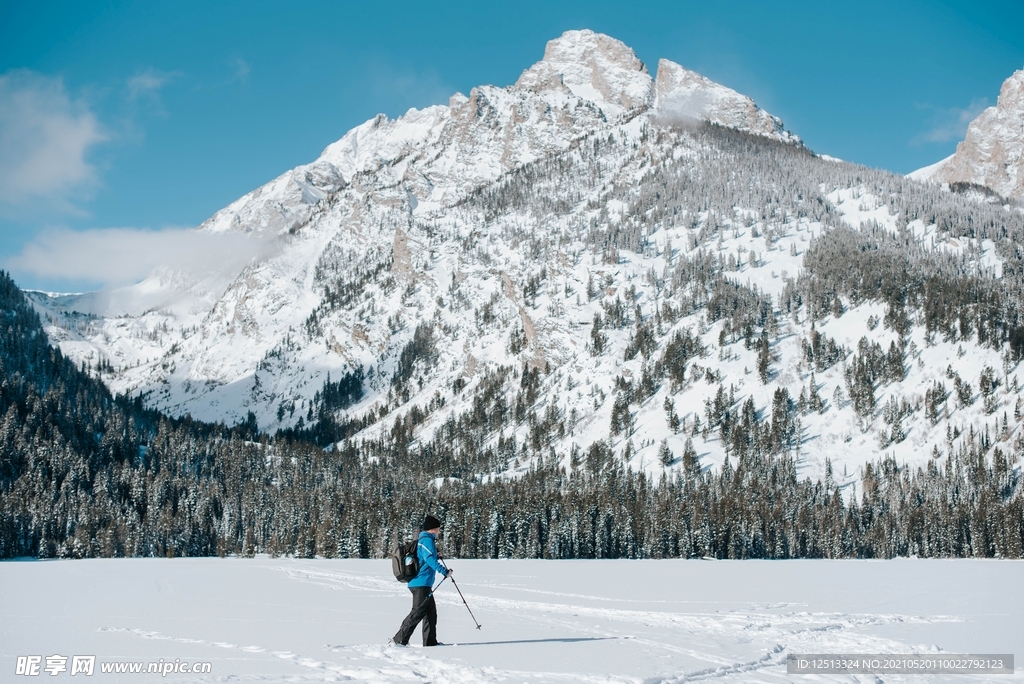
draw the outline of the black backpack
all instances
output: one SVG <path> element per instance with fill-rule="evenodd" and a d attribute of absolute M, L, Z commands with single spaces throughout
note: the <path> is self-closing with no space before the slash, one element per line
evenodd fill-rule
<path fill-rule="evenodd" d="M 400 542 L 392 553 L 392 560 L 393 572 L 397 580 L 404 583 L 408 582 L 417 576 L 419 572 L 418 547 L 418 540 L 409 540 L 404 542 Z"/>

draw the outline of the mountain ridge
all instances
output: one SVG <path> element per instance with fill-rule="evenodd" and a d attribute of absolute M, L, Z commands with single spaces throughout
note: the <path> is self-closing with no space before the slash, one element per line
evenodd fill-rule
<path fill-rule="evenodd" d="M 113 389 L 145 396 L 147 404 L 175 414 L 234 423 L 252 412 L 264 429 L 300 430 L 323 424 L 337 440 L 445 434 L 469 412 L 498 412 L 486 440 L 530 444 L 506 464 L 511 473 L 540 457 L 566 460 L 600 442 L 633 469 L 664 471 L 662 453 L 695 453 L 703 466 L 717 468 L 750 448 L 802 452 L 802 473 L 821 475 L 834 466 L 850 484 L 864 461 L 887 454 L 919 462 L 955 448 L 942 429 L 995 420 L 1018 400 L 1019 386 L 1010 382 L 1020 354 L 1008 347 L 1019 325 L 1015 294 L 993 288 L 1018 286 L 1020 256 L 1008 249 L 1005 235 L 1022 233 L 1015 217 L 888 174 L 818 157 L 747 97 L 663 60 L 654 80 L 629 48 L 608 36 L 577 30 L 550 42 L 543 58 L 509 87 L 481 86 L 442 105 L 367 121 L 327 147 L 318 160 L 288 172 L 228 206 L 199 228 L 209 232 L 241 232 L 268 244 L 265 253 L 220 285 L 200 286 L 188 274 L 160 275 L 170 284 L 139 287 L 186 289 L 201 302 L 183 312 L 160 306 L 135 317 L 79 313 L 54 298 L 33 294 L 52 340 L 73 359 L 91 364 Z M 948 284 L 962 277 L 1000 303 L 991 312 L 967 301 L 970 319 L 952 324 L 951 303 L 966 295 Z M 846 272 L 861 253 L 887 256 L 862 267 L 856 284 Z M 889 264 L 904 263 L 899 279 L 916 278 L 914 288 L 894 288 Z M 1003 421 L 999 443 L 1009 452 L 1020 435 Z M 948 382 L 973 389 L 954 402 Z M 972 221 L 983 227 L 971 235 L 956 231 Z"/>

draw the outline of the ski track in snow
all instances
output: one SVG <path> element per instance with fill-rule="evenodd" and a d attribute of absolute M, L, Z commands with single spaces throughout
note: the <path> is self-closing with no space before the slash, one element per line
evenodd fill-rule
<path fill-rule="evenodd" d="M 591 607 L 569 604 L 503 599 L 464 591 L 467 599 L 471 604 L 487 606 L 484 610 L 502 612 L 527 611 L 529 619 L 592 634 L 597 638 L 629 639 L 653 649 L 660 649 L 697 658 L 709 658 L 705 649 L 679 646 L 652 639 L 633 636 L 628 629 L 629 625 L 672 630 L 671 634 L 684 643 L 711 643 L 709 637 L 731 637 L 743 642 L 781 641 L 788 645 L 777 644 L 762 658 L 748 662 L 738 663 L 715 657 L 717 667 L 658 681 L 673 682 L 717 678 L 785 664 L 786 652 L 894 652 L 912 649 L 898 641 L 857 633 L 860 629 L 882 625 L 910 623 L 959 622 L 958 618 L 947 616 L 924 617 L 894 614 L 859 614 L 799 612 L 775 615 L 737 610 L 687 614 Z M 289 579 L 331 587 L 404 594 L 401 588 L 394 590 L 394 584 L 386 580 L 352 574 L 322 571 L 315 572 L 286 568 Z M 600 601 L 617 599 L 560 592 L 546 591 L 541 593 L 565 599 L 577 598 Z M 459 607 L 460 601 L 457 596 L 438 594 L 437 603 Z M 605 623 L 602 628 L 586 629 L 578 621 L 570 618 L 584 618 Z M 587 679 L 586 681 L 633 681 L 629 680 Z M 366 654 L 377 654 L 377 650 L 370 646 Z M 487 676 L 499 676 L 495 670 Z"/>
<path fill-rule="evenodd" d="M 908 653 L 1011 652 L 1020 645 L 1022 602 L 1010 589 L 1024 579 L 1024 563 L 1011 561 L 771 562 L 641 561 L 451 561 L 466 599 L 484 628 L 475 630 L 457 593 L 447 583 L 438 590 L 439 638 L 452 646 L 423 650 L 416 634 L 408 649 L 384 645 L 409 607 L 407 588 L 391 579 L 389 565 L 383 561 L 256 559 L 113 560 L 0 563 L 0 601 L 6 608 L 0 623 L 0 673 L 25 653 L 95 653 L 99 661 L 197 661 L 214 663 L 212 675 L 173 675 L 177 682 L 482 682 L 675 684 L 685 682 L 877 681 L 873 678 L 826 676 L 813 679 L 786 675 L 787 655 L 805 653 Z M 156 681 L 137 676 L 104 675 L 104 681 Z M 981 650 L 977 637 L 1004 642 Z M 940 681 L 983 681 L 975 677 L 948 677 Z M 926 680 L 886 676 L 885 682 Z"/>

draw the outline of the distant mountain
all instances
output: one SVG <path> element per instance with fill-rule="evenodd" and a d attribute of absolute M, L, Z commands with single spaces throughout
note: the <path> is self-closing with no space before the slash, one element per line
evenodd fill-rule
<path fill-rule="evenodd" d="M 853 483 L 862 464 L 886 455 L 921 464 L 948 455 L 982 434 L 1008 454 L 1019 441 L 1017 364 L 1024 349 L 1022 294 L 1024 216 L 889 174 L 818 156 L 749 98 L 663 59 L 653 79 L 629 46 L 592 31 L 571 31 L 548 43 L 543 58 L 509 87 L 484 86 L 394 120 L 379 116 L 348 132 L 313 162 L 288 172 L 216 213 L 198 230 L 247 234 L 263 248 L 240 272 L 196 273 L 163 269 L 132 289 L 70 297 L 31 294 L 52 342 L 111 386 L 171 415 L 235 423 L 252 414 L 261 429 L 309 436 L 325 447 L 337 441 L 383 440 L 401 450 L 439 438 L 452 450 L 503 449 L 495 473 L 522 473 L 542 458 L 573 466 L 593 448 L 652 476 L 683 467 L 685 453 L 707 468 L 750 453 L 793 453 L 802 474 Z"/>
<path fill-rule="evenodd" d="M 1024 200 L 1024 69 L 1016 72 L 1003 83 L 996 106 L 985 109 L 969 126 L 965 140 L 958 144 L 956 152 L 942 161 L 911 173 L 911 178 L 949 184 L 961 183 L 987 187 L 1004 198 Z"/>

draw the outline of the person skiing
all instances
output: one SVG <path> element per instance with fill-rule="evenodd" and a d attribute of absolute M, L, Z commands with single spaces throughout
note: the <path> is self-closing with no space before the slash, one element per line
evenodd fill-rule
<path fill-rule="evenodd" d="M 435 543 L 436 538 L 440 533 L 441 523 L 435 516 L 427 515 L 423 522 L 417 545 L 417 555 L 419 562 L 419 573 L 407 585 L 412 595 L 412 609 L 391 641 L 394 645 L 406 646 L 417 625 L 422 621 L 422 638 L 424 647 L 439 645 L 436 635 L 437 612 L 432 590 L 436 572 L 447 577 L 453 572 L 440 561 Z"/>

